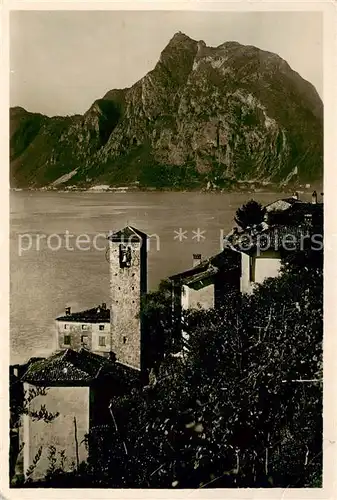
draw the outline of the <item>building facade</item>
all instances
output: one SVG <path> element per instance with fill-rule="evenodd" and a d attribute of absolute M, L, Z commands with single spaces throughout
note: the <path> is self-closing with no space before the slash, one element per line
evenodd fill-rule
<path fill-rule="evenodd" d="M 111 350 L 110 340 L 110 310 L 106 308 L 106 303 L 102 303 L 101 305 L 91 309 L 72 313 L 69 307 L 66 308 L 65 315 L 61 316 L 56 319 L 56 342 L 57 350 L 62 350 L 70 348 L 77 350 L 82 347 L 95 353 L 108 356 Z"/>
<path fill-rule="evenodd" d="M 182 335 L 183 344 L 188 341 L 188 337 L 187 333 L 183 331 L 182 322 L 185 310 L 218 308 L 224 305 L 230 293 L 240 290 L 240 255 L 236 252 L 226 248 L 222 252 L 208 259 L 202 259 L 200 254 L 193 254 L 193 267 L 181 273 L 171 276 L 169 279 L 172 285 L 172 302 L 173 316 L 177 339 Z"/>
<path fill-rule="evenodd" d="M 318 249 L 320 244 L 323 249 L 323 203 L 318 201 L 316 192 L 313 192 L 311 203 L 301 201 L 296 193 L 294 197 L 277 200 L 265 207 L 266 211 L 264 221 L 260 224 L 241 230 L 237 228 L 226 238 L 225 243 L 227 247 L 241 255 L 241 270 L 240 289 L 242 293 L 252 293 L 256 285 L 262 283 L 265 279 L 277 277 L 281 270 L 283 258 L 295 251 L 304 251 L 310 248 Z"/>

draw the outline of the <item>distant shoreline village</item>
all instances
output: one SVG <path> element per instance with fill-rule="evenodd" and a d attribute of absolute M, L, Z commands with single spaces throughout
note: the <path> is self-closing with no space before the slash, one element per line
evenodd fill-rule
<path fill-rule="evenodd" d="M 295 191 L 288 186 L 274 184 L 271 182 L 245 181 L 239 181 L 231 188 L 223 189 L 210 182 L 203 188 L 186 189 L 177 187 L 167 188 L 145 187 L 137 184 L 121 186 L 101 185 L 94 185 L 90 187 L 68 186 L 59 187 L 55 186 L 48 186 L 37 188 L 32 187 L 26 188 L 10 188 L 10 192 L 58 192 L 62 193 L 73 192 L 100 193 L 108 193 L 123 194 L 137 192 L 184 192 L 225 193 L 245 193 L 256 194 L 261 193 L 265 194 L 268 193 L 272 194 L 283 193 L 291 193 Z M 298 184 L 296 191 L 300 194 L 311 193 L 313 188 L 321 191 L 323 187 L 322 183 L 317 183 Z"/>

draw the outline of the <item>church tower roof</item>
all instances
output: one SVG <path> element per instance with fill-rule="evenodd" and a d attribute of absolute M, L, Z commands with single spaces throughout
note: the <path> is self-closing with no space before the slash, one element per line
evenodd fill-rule
<path fill-rule="evenodd" d="M 137 229 L 131 226 L 126 226 L 126 227 L 116 232 L 109 234 L 108 238 L 110 241 L 117 242 L 124 242 L 136 237 L 140 240 L 143 240 L 148 238 L 148 236 L 144 233 Z"/>

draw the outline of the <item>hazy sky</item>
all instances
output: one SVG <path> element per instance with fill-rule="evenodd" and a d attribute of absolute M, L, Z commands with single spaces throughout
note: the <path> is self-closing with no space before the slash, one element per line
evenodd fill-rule
<path fill-rule="evenodd" d="M 204 40 L 208 46 L 216 46 L 226 41 L 237 41 L 244 44 L 250 44 L 278 54 L 288 62 L 293 69 L 314 85 L 321 96 L 323 83 L 322 62 L 322 15 L 317 12 L 262 12 L 258 13 L 142 11 L 17 11 L 11 13 L 10 52 L 10 98 L 11 106 L 21 106 L 30 111 L 40 112 L 51 116 L 86 112 L 94 100 L 101 97 L 110 89 L 129 87 L 154 67 L 162 50 L 178 30 L 197 40 Z"/>

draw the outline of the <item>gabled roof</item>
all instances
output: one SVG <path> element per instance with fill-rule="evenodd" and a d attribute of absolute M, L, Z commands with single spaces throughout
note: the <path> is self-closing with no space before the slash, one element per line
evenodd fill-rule
<path fill-rule="evenodd" d="M 139 240 L 143 240 L 148 238 L 148 236 L 144 233 L 137 229 L 131 226 L 126 226 L 126 227 L 120 230 L 109 235 L 107 239 L 114 242 L 119 242 L 124 243 L 129 242 L 131 243 L 133 239 L 134 240 L 138 239 Z"/>
<path fill-rule="evenodd" d="M 313 233 L 313 227 L 309 224 L 302 223 L 304 224 L 278 225 L 269 226 L 262 231 L 256 231 L 252 230 L 235 233 L 226 241 L 229 246 L 238 252 L 253 254 L 258 248 L 260 252 L 268 250 L 281 250 L 290 251 L 302 248 L 305 242 Z"/>
<path fill-rule="evenodd" d="M 226 273 L 238 268 L 240 265 L 240 258 L 237 253 L 227 248 L 225 248 L 222 252 L 202 261 L 200 264 L 175 275 L 170 276 L 169 279 L 174 282 L 180 284 L 192 285 L 198 281 L 205 280 L 221 272 Z"/>
<path fill-rule="evenodd" d="M 43 385 L 47 387 L 51 386 L 66 385 L 76 385 L 85 386 L 97 378 L 102 371 L 108 371 L 113 369 L 113 364 L 108 359 L 82 348 L 78 352 L 70 349 L 56 353 L 47 358 L 31 363 L 22 377 L 23 381 L 38 385 Z"/>
<path fill-rule="evenodd" d="M 294 197 L 290 197 L 288 198 L 284 198 L 276 200 L 266 205 L 265 208 L 267 212 L 274 211 L 283 211 L 287 210 L 293 206 L 294 205 L 303 203 L 302 201 Z"/>
<path fill-rule="evenodd" d="M 97 307 L 86 310 L 72 313 L 60 316 L 55 319 L 58 321 L 76 322 L 85 323 L 110 323 L 110 309 L 103 308 L 101 305 Z"/>
<path fill-rule="evenodd" d="M 215 266 L 209 265 L 207 269 L 191 276 L 189 277 L 185 277 L 182 281 L 183 284 L 190 286 L 200 282 L 204 282 L 208 283 L 209 278 L 216 275 L 219 271 Z"/>

